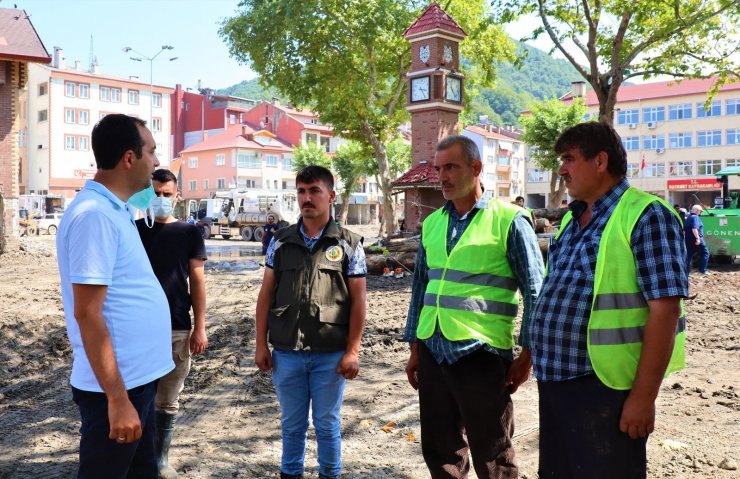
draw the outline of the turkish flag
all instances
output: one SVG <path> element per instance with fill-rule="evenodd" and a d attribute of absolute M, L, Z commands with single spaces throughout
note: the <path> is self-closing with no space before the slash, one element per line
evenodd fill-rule
<path fill-rule="evenodd" d="M 646 165 L 646 159 L 644 154 L 643 153 L 640 169 L 641 172 L 645 169 Z"/>

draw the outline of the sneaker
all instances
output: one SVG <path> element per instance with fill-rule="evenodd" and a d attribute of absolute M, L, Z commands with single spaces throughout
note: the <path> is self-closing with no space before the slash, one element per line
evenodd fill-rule
<path fill-rule="evenodd" d="M 280 479 L 303 479 L 303 474 L 288 474 L 281 471 L 280 474 Z"/>

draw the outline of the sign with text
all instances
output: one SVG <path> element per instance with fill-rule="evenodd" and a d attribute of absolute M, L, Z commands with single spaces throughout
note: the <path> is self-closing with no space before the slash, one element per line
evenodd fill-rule
<path fill-rule="evenodd" d="M 715 178 L 708 178 L 704 179 L 667 180 L 667 190 L 721 190 L 722 186 L 721 183 L 717 182 Z"/>

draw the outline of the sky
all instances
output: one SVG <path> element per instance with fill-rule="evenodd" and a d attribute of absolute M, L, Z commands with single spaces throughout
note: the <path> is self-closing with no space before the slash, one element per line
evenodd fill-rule
<path fill-rule="evenodd" d="M 97 57 L 100 73 L 125 78 L 136 75 L 141 82 L 150 82 L 150 61 L 137 62 L 130 59 L 134 52 L 123 53 L 123 47 L 129 47 L 147 57 L 152 57 L 160 52 L 162 45 L 172 45 L 174 49 L 164 51 L 153 60 L 153 84 L 172 87 L 179 83 L 184 88 L 196 88 L 200 79 L 203 86 L 215 89 L 224 88 L 255 77 L 252 71 L 229 56 L 228 48 L 218 33 L 220 22 L 238 13 L 238 0 L 0 0 L 0 8 L 17 8 L 26 10 L 49 54 L 53 55 L 54 47 L 61 47 L 67 65 L 73 65 L 77 59 L 83 69 L 89 69 L 92 37 L 93 56 Z M 514 38 L 522 37 L 522 32 L 531 32 L 536 21 L 528 18 L 506 28 Z M 546 50 L 550 47 L 541 42 L 534 46 Z"/>

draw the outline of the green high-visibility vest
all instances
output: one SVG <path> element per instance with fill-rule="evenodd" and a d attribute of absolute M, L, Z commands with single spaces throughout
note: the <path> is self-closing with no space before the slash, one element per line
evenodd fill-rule
<path fill-rule="evenodd" d="M 424 339 L 431 337 L 438 321 L 443 336 L 451 341 L 478 339 L 500 349 L 508 349 L 514 346 L 513 331 L 518 308 L 517 290 L 518 284 L 506 257 L 508 232 L 516 214 L 522 210 L 518 207 L 492 199 L 486 208 L 479 211 L 465 230 L 456 245 L 448 255 L 446 246 L 449 215 L 438 209 L 423 222 L 422 242 L 426 252 L 429 279 L 417 329 L 417 338 Z"/>
<path fill-rule="evenodd" d="M 649 315 L 648 305 L 638 285 L 635 260 L 631 247 L 631 236 L 635 226 L 645 209 L 653 202 L 659 202 L 678 217 L 673 208 L 663 200 L 631 186 L 624 194 L 607 222 L 599 244 L 594 279 L 594 295 L 588 327 L 587 348 L 593 369 L 604 385 L 617 390 L 631 389 L 640 359 L 644 329 Z M 683 300 L 680 301 L 681 311 L 672 354 L 665 376 L 685 367 L 685 321 Z M 556 239 L 560 236 L 572 219 L 570 210 L 564 217 Z"/>

